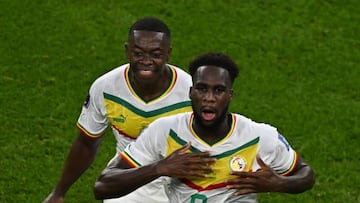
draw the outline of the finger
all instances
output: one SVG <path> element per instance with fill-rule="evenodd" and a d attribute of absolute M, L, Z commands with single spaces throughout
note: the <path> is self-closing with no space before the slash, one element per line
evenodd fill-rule
<path fill-rule="evenodd" d="M 234 195 L 236 196 L 248 194 L 253 193 L 257 193 L 257 190 L 253 189 L 241 189 L 237 191 L 237 193 L 236 191 Z"/>
<path fill-rule="evenodd" d="M 197 159 L 199 160 L 189 160 L 184 164 L 188 165 L 186 167 L 192 170 L 196 170 L 210 172 L 214 170 L 213 167 L 215 160 L 211 159 L 205 160 L 201 160 Z"/>
<path fill-rule="evenodd" d="M 207 152 L 192 152 L 186 153 L 187 158 L 190 159 L 201 161 L 209 161 L 216 160 L 216 158 L 210 156 L 210 152 L 206 151 Z M 185 154 L 184 152 L 183 154 Z"/>
<path fill-rule="evenodd" d="M 185 153 L 189 148 L 190 150 L 191 144 L 190 140 L 189 142 L 188 142 L 183 146 L 177 150 L 175 150 L 182 154 Z"/>
<path fill-rule="evenodd" d="M 231 179 L 226 181 L 226 184 L 230 186 L 233 186 L 241 188 L 240 187 L 240 186 L 244 187 L 245 186 L 250 187 L 248 186 L 253 186 L 253 187 L 257 185 L 258 185 L 259 181 L 255 178 L 237 178 L 235 179 Z"/>
<path fill-rule="evenodd" d="M 267 166 L 262 159 L 261 159 L 259 154 L 257 154 L 256 157 L 257 163 L 259 164 L 260 168 L 268 168 L 268 164 Z"/>
<path fill-rule="evenodd" d="M 189 172 L 190 173 L 186 176 L 189 177 L 189 176 L 194 177 L 207 178 L 209 176 L 209 172 L 203 170 L 199 171 L 196 170 Z"/>
<path fill-rule="evenodd" d="M 256 189 L 256 187 L 252 184 L 245 184 L 241 183 L 243 184 L 228 184 L 226 187 L 229 189 L 235 189 L 240 191 L 243 190 L 241 191 L 250 190 L 255 191 Z"/>
<path fill-rule="evenodd" d="M 229 173 L 232 175 L 233 175 L 243 178 L 254 178 L 258 176 L 253 172 L 241 172 L 233 171 Z M 233 180 L 239 180 L 237 179 L 230 179 Z"/>

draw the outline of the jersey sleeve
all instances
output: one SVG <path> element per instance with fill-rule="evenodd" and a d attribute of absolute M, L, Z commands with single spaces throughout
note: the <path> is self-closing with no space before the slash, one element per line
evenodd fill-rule
<path fill-rule="evenodd" d="M 259 150 L 259 154 L 263 161 L 279 174 L 282 175 L 286 175 L 290 173 L 295 168 L 297 161 L 297 155 L 291 146 L 287 141 L 285 137 L 280 134 L 277 129 L 265 124 L 260 124 L 263 125 L 259 128 L 262 128 L 261 133 L 261 138 L 260 136 L 261 141 Z M 257 170 L 259 167 L 257 164 Z"/>
<path fill-rule="evenodd" d="M 108 121 L 106 116 L 105 107 L 103 101 L 103 93 L 100 82 L 97 79 L 92 85 L 89 91 L 89 93 L 82 107 L 81 113 L 78 119 L 77 126 L 82 133 L 90 138 L 96 138 L 100 137 L 108 126 Z"/>
<path fill-rule="evenodd" d="M 164 130 L 164 124 L 161 122 L 162 118 L 151 123 L 148 127 L 144 129 L 140 135 L 134 142 L 130 143 L 120 155 L 123 159 L 129 163 L 133 167 L 138 167 L 150 164 L 159 160 L 163 159 L 165 155 L 166 143 L 167 143 L 166 139 L 167 135 L 166 130 Z"/>

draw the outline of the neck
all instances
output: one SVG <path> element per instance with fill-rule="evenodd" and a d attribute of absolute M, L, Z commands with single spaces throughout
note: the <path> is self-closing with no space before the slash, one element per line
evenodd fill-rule
<path fill-rule="evenodd" d="M 206 142 L 210 144 L 218 141 L 225 137 L 228 133 L 231 127 L 231 125 L 232 119 L 231 114 L 226 114 L 225 118 L 222 121 L 215 124 L 211 126 L 205 126 L 201 124 L 201 121 L 196 121 L 198 120 L 194 119 L 193 124 L 193 128 L 197 135 Z"/>
<path fill-rule="evenodd" d="M 171 80 L 169 67 L 168 69 L 167 66 L 165 69 L 157 79 L 153 82 L 152 82 L 147 83 L 143 81 L 138 81 L 134 76 L 132 72 L 130 70 L 130 82 L 133 88 L 140 97 L 145 100 L 150 100 L 162 94 L 168 87 Z"/>

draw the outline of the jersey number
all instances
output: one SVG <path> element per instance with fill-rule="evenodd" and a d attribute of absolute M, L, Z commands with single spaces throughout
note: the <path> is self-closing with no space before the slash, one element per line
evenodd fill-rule
<path fill-rule="evenodd" d="M 199 194 L 195 194 L 191 196 L 191 203 L 207 203 L 207 197 L 205 195 Z"/>

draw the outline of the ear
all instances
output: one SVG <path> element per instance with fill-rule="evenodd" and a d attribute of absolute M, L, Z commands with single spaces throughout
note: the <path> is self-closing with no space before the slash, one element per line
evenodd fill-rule
<path fill-rule="evenodd" d="M 191 93 L 192 95 L 192 87 L 193 89 L 192 85 L 189 90 L 189 98 L 192 99 Z"/>
<path fill-rule="evenodd" d="M 169 47 L 168 52 L 167 50 L 166 62 L 168 62 L 169 61 L 171 57 L 172 47 Z"/>
<path fill-rule="evenodd" d="M 172 52 L 172 47 L 169 47 L 168 54 L 170 57 Z"/>
<path fill-rule="evenodd" d="M 128 42 L 126 42 L 124 43 L 125 53 L 128 59 L 130 59 L 129 47 Z"/>
<path fill-rule="evenodd" d="M 229 94 L 229 99 L 232 100 L 233 99 L 234 91 L 233 89 L 230 89 Z"/>
<path fill-rule="evenodd" d="M 128 51 L 128 42 L 125 42 L 124 45 L 125 51 Z"/>

